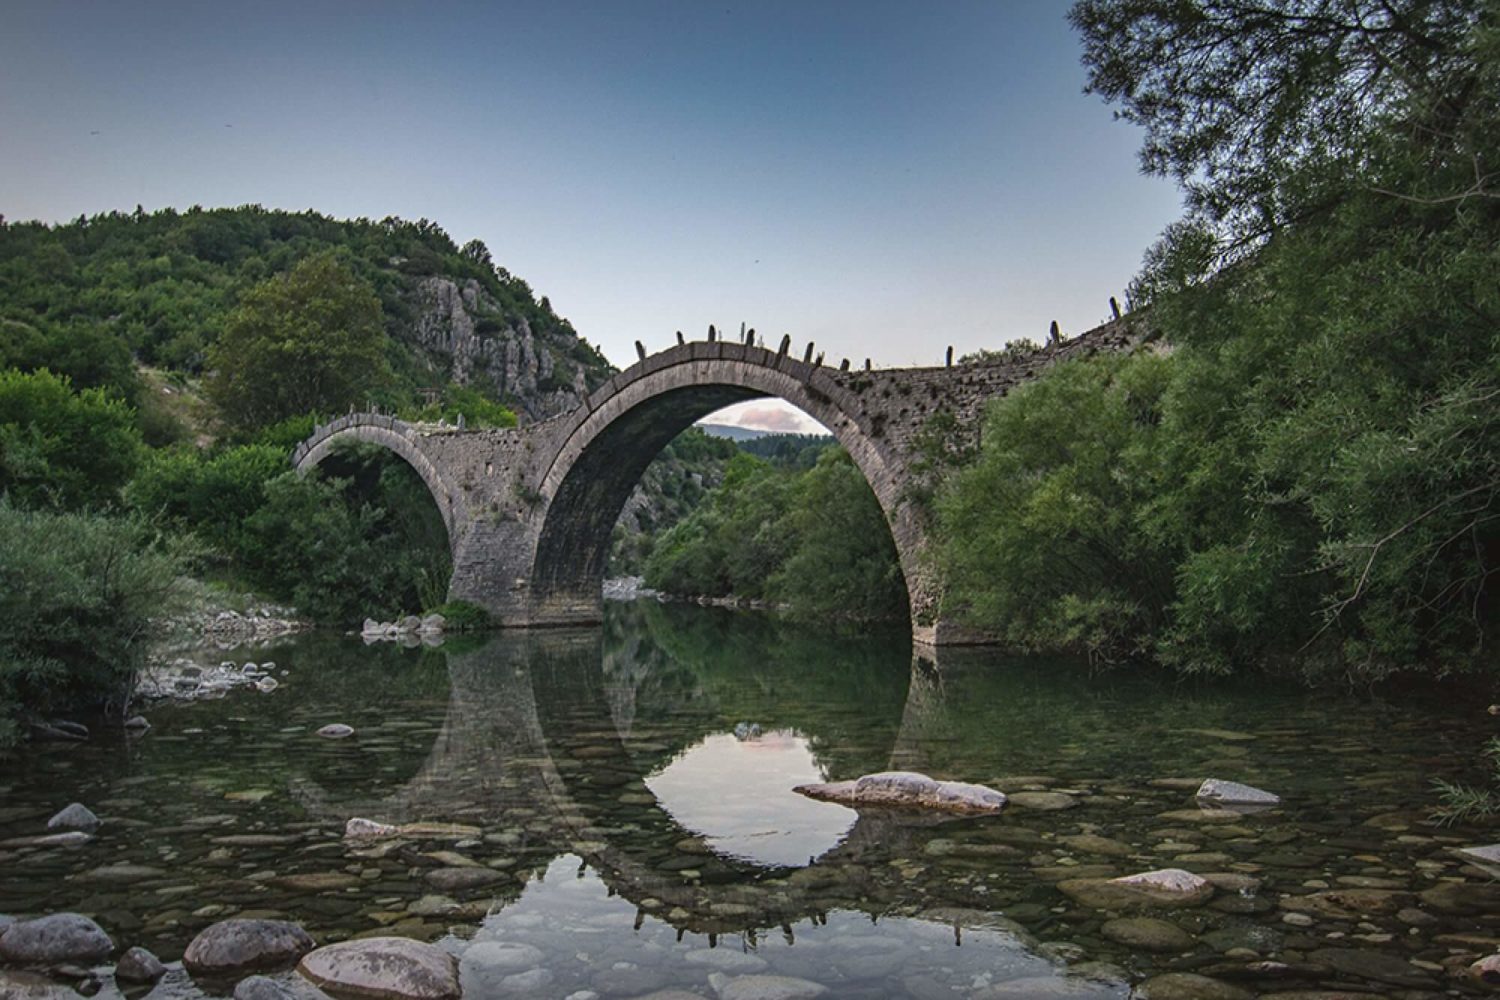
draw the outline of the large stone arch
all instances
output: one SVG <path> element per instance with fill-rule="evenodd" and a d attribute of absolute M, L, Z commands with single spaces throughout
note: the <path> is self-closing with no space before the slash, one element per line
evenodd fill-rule
<path fill-rule="evenodd" d="M 693 343 L 648 358 L 612 379 L 559 426 L 556 451 L 539 478 L 538 491 L 545 505 L 538 514 L 536 546 L 529 579 L 533 619 L 561 624 L 597 621 L 601 613 L 601 587 L 612 529 L 622 508 L 652 459 L 677 435 L 703 417 L 729 404 L 757 398 L 780 397 L 821 422 L 848 452 L 875 494 L 895 542 L 916 623 L 931 599 L 922 566 L 923 531 L 904 495 L 904 465 L 882 445 L 882 427 L 863 412 L 848 389 L 831 378 L 828 369 L 761 348 L 729 343 Z"/>
<path fill-rule="evenodd" d="M 450 548 L 456 549 L 467 519 L 465 509 L 460 496 L 444 474 L 422 449 L 418 429 L 396 418 L 377 414 L 357 413 L 338 418 L 325 425 L 319 425 L 311 436 L 299 445 L 292 456 L 294 470 L 305 472 L 320 465 L 341 445 L 357 442 L 375 444 L 392 452 L 407 462 L 423 481 L 442 516 L 448 535 Z"/>

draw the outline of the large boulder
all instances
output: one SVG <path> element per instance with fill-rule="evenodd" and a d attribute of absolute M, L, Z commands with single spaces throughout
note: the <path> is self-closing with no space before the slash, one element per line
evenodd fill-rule
<path fill-rule="evenodd" d="M 452 955 L 432 945 L 397 937 L 374 937 L 342 942 L 320 948 L 304 956 L 298 966 L 298 971 L 317 986 L 343 996 L 381 1000 L 456 1000 L 460 994 L 458 963 Z"/>
<path fill-rule="evenodd" d="M 0 960 L 22 964 L 61 963 L 84 963 L 106 958 L 115 947 L 109 936 L 91 919 L 75 913 L 60 913 L 9 925 L 0 935 Z"/>
<path fill-rule="evenodd" d="M 292 963 L 316 946 L 310 935 L 297 924 L 278 920 L 236 918 L 215 923 L 201 931 L 189 945 L 183 956 L 183 965 L 194 975 L 224 975 L 283 967 Z"/>
<path fill-rule="evenodd" d="M 939 781 L 915 772 L 892 771 L 865 775 L 853 781 L 798 786 L 793 790 L 811 798 L 856 806 L 915 808 L 970 814 L 999 813 L 1007 803 L 1004 793 L 986 786 L 960 782 Z"/>

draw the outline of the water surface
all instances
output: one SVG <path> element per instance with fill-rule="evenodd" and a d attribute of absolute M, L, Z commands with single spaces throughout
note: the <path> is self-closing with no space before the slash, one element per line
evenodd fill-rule
<path fill-rule="evenodd" d="M 923 660 L 900 632 L 843 636 L 722 609 L 613 604 L 603 630 L 520 633 L 433 649 L 405 649 L 317 635 L 203 656 L 275 664 L 276 690 L 237 689 L 219 700 L 155 706 L 146 736 L 31 746 L 2 759 L 0 841 L 43 833 L 48 815 L 77 800 L 104 818 L 96 839 L 81 848 L 0 847 L 0 911 L 18 916 L 73 909 L 94 916 L 123 948 L 136 943 L 174 960 L 200 928 L 231 915 L 295 918 L 321 942 L 380 932 L 434 940 L 462 957 L 467 995 L 637 997 L 670 987 L 713 998 L 743 975 L 795 976 L 843 997 L 1128 997 L 1132 984 L 1167 971 L 1205 973 L 1250 993 L 1337 986 L 1379 996 L 1424 996 L 1472 989 L 1449 972 L 1500 946 L 1500 907 L 1485 876 L 1449 851 L 1485 834 L 1432 826 L 1433 777 L 1469 779 L 1491 721 L 1476 707 L 1441 697 L 1355 698 L 1259 685 L 1182 686 L 1150 674 L 1091 676 L 1082 664 L 967 651 Z M 986 783 L 1020 795 L 1002 817 L 955 820 L 854 810 L 797 796 L 791 786 L 893 768 Z M 1224 886 L 1206 906 L 1132 913 L 1093 909 L 1058 884 L 1171 866 L 1216 876 Z M 1283 795 L 1283 807 L 1251 816 L 1205 816 L 1193 805 L 1191 785 L 1208 776 L 1247 782 Z M 432 823 L 423 833 L 367 843 L 343 838 L 344 821 L 355 815 L 393 824 Z M 1131 943 L 1122 916 L 1166 921 L 1187 936 L 1157 952 Z M 204 996 L 178 968 L 151 996 Z M 336 742 L 315 735 L 328 722 L 350 724 L 356 735 Z"/>

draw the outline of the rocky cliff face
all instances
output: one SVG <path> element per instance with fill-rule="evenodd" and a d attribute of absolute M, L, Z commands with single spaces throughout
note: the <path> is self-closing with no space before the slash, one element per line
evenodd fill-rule
<path fill-rule="evenodd" d="M 541 420 L 576 407 L 588 392 L 612 374 L 567 328 L 537 333 L 525 316 L 507 316 L 503 308 L 475 279 L 459 282 L 440 275 L 422 278 L 414 289 L 415 322 L 412 330 L 419 348 L 457 383 L 476 387 L 514 408 L 525 421 Z"/>

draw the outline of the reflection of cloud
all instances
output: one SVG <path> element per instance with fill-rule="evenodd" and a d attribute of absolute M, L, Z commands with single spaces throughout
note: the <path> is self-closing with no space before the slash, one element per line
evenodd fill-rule
<path fill-rule="evenodd" d="M 827 429 L 811 417 L 791 404 L 781 399 L 764 399 L 737 404 L 718 411 L 704 418 L 702 422 L 728 425 L 777 433 L 828 434 Z"/>

